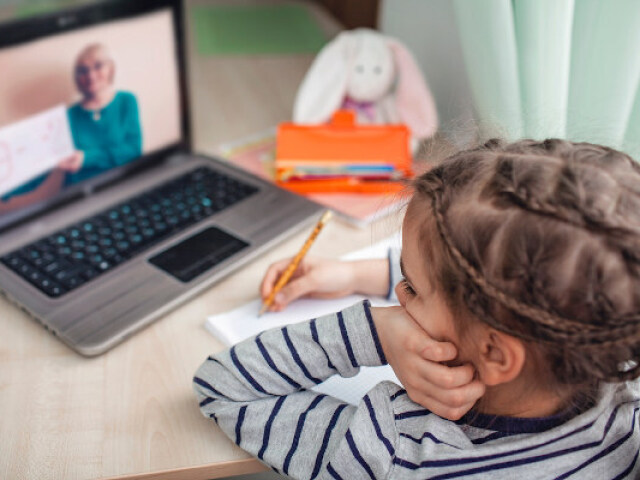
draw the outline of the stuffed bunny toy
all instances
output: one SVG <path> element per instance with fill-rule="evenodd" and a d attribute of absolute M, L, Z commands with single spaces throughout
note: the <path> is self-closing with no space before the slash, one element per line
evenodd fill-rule
<path fill-rule="evenodd" d="M 341 33 L 319 52 L 302 82 L 295 101 L 293 119 L 294 123 L 313 124 L 326 123 L 337 109 L 355 110 L 357 123 L 367 124 L 403 123 L 411 130 L 413 140 L 432 137 L 437 128 L 437 113 L 433 99 L 419 68 L 408 49 L 398 41 L 370 29 L 357 29 Z"/>

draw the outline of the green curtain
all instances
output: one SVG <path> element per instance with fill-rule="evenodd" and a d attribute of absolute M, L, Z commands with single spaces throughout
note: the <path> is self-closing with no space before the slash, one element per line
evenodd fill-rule
<path fill-rule="evenodd" d="M 640 0 L 454 0 L 454 7 L 466 66 L 479 124 L 484 135 L 496 135 L 511 139 L 526 137 L 537 138 L 558 137 L 605 144 L 626 150 L 640 161 Z"/>

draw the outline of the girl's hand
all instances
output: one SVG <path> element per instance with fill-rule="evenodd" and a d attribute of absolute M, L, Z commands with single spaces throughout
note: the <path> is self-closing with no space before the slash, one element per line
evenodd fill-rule
<path fill-rule="evenodd" d="M 484 394 L 485 388 L 481 382 L 474 378 L 475 374 L 474 368 L 470 365 L 450 367 L 441 363 L 454 360 L 457 355 L 457 348 L 450 342 L 439 342 L 431 338 L 408 314 L 403 307 L 378 308 L 374 307 L 371 311 L 385 356 L 412 400 L 438 415 L 449 420 L 457 420 L 470 410 L 479 398 Z"/>
<path fill-rule="evenodd" d="M 356 291 L 356 279 L 357 275 L 355 262 L 345 262 L 307 256 L 300 263 L 290 280 L 278 293 L 270 309 L 272 311 L 280 311 L 294 300 L 304 296 L 314 298 L 335 298 L 348 295 Z M 277 261 L 269 267 L 262 281 L 260 290 L 263 300 L 268 296 L 282 273 L 291 262 L 291 258 Z"/>
<path fill-rule="evenodd" d="M 283 309 L 294 300 L 302 297 L 319 298 L 336 298 L 355 293 L 366 295 L 386 296 L 388 292 L 389 278 L 389 266 L 388 259 L 372 259 L 353 261 L 342 261 L 310 256 L 306 256 L 301 262 L 291 279 L 278 293 L 271 308 L 272 311 L 279 311 Z M 282 273 L 290 263 L 291 258 L 277 261 L 269 267 L 263 279 L 260 289 L 263 300 L 268 296 Z"/>

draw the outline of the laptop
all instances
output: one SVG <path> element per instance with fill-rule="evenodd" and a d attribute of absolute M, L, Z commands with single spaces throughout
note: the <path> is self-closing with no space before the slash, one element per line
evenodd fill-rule
<path fill-rule="evenodd" d="M 87 356 L 101 354 L 197 293 L 202 291 L 289 235 L 317 221 L 322 207 L 217 159 L 191 153 L 181 1 L 175 0 L 125 0 L 93 4 L 54 14 L 0 24 L 0 63 L 3 72 L 0 84 L 0 291 L 75 351 Z"/>

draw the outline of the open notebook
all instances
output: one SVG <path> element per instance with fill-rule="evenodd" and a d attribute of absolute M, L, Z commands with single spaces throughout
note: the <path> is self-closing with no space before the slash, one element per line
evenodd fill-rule
<path fill-rule="evenodd" d="M 291 304 L 282 312 L 266 313 L 259 319 L 257 315 L 261 306 L 261 300 L 257 299 L 228 312 L 208 317 L 205 324 L 206 329 L 226 345 L 232 345 L 259 333 L 264 330 L 303 321 L 341 310 L 366 298 L 360 295 L 351 295 L 343 298 L 329 300 L 301 299 Z M 331 395 L 352 404 L 357 404 L 367 391 L 383 380 L 391 380 L 400 383 L 390 366 L 382 367 L 362 367 L 358 375 L 353 378 L 331 377 L 313 390 Z M 389 247 L 400 248 L 400 236 L 393 236 L 367 248 L 354 252 L 343 257 L 346 261 L 367 258 L 386 258 Z M 377 297 L 369 297 L 373 306 L 387 306 L 395 304 L 383 298 Z"/>

